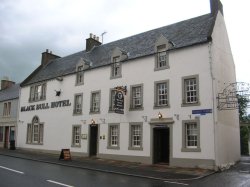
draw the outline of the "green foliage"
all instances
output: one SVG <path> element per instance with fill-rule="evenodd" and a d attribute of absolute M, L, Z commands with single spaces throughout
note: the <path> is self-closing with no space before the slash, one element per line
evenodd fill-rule
<path fill-rule="evenodd" d="M 242 96 L 238 96 L 238 100 L 239 112 L 239 116 L 240 122 L 250 122 L 250 120 L 248 116 L 247 115 L 247 110 L 249 99 L 246 97 Z"/>
<path fill-rule="evenodd" d="M 240 136 L 241 150 L 241 154 L 244 155 L 249 155 L 249 149 L 248 145 L 249 135 L 249 130 L 247 126 L 242 126 L 244 127 L 240 127 Z"/>

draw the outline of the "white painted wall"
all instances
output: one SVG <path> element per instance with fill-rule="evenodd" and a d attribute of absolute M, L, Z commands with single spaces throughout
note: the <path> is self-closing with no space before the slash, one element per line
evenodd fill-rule
<path fill-rule="evenodd" d="M 231 50 L 224 19 L 221 13 L 219 12 L 215 23 L 214 30 L 212 36 L 213 40 L 211 45 L 212 69 L 214 79 L 213 83 L 214 85 L 214 99 L 220 93 L 222 92 L 225 87 L 232 83 L 236 82 L 235 67 Z M 238 161 L 240 158 L 240 142 L 239 123 L 238 110 L 217 110 L 215 114 L 215 134 L 216 166 L 223 166 Z M 215 103 L 215 107 L 218 105 Z"/>
<path fill-rule="evenodd" d="M 99 140 L 99 153 L 104 154 L 131 155 L 150 157 L 150 127 L 149 122 L 151 118 L 156 118 L 159 112 L 163 113 L 163 117 L 172 117 L 176 121 L 173 125 L 173 158 L 214 159 L 214 137 L 213 114 L 208 114 L 200 117 L 200 134 L 201 152 L 181 152 L 182 144 L 182 120 L 188 120 L 197 117 L 191 113 L 193 109 L 208 109 L 212 108 L 212 85 L 210 73 L 208 44 L 203 44 L 172 51 L 171 50 L 169 58 L 170 64 L 170 69 L 158 71 L 154 71 L 154 56 L 137 59 L 123 63 L 122 68 L 122 78 L 114 79 L 110 79 L 110 66 L 95 69 L 85 72 L 84 77 L 84 85 L 79 86 L 75 86 L 76 75 L 71 75 L 64 77 L 63 81 L 51 80 L 47 82 L 47 86 L 46 101 L 32 103 L 28 103 L 30 87 L 24 87 L 21 89 L 20 102 L 20 107 L 34 104 L 51 102 L 70 99 L 71 107 L 54 108 L 45 110 L 20 112 L 19 117 L 21 121 L 25 121 L 18 126 L 18 147 L 26 148 L 50 150 L 60 150 L 63 148 L 70 148 L 72 152 L 88 153 L 88 140 L 81 140 L 81 147 L 77 148 L 71 147 L 72 125 L 82 125 L 82 134 L 88 134 L 90 121 L 93 119 L 100 125 L 100 135 L 106 135 L 106 140 Z M 181 107 L 182 99 L 182 76 L 199 75 L 200 100 L 201 106 L 185 107 Z M 125 99 L 125 114 L 121 115 L 112 113 L 108 113 L 109 105 L 109 95 L 110 89 L 120 85 L 128 87 L 128 93 Z M 162 109 L 153 109 L 154 103 L 154 81 L 169 80 L 170 92 L 170 108 Z M 26 144 L 27 123 L 31 123 L 32 118 L 36 115 L 39 116 L 40 121 L 44 123 L 44 141 L 43 145 L 36 145 Z M 128 150 L 129 138 L 129 122 L 143 122 L 143 151 Z M 130 91 L 130 85 L 143 84 L 144 111 L 129 111 Z M 120 150 L 113 150 L 107 149 L 108 135 L 108 123 L 120 123 Z M 90 99 L 91 91 L 101 90 L 101 114 L 89 115 L 90 105 Z M 79 116 L 73 116 L 74 96 L 77 93 L 83 93 L 83 115 Z M 55 97 L 55 90 L 61 89 L 62 93 L 60 97 Z M 142 116 L 147 116 L 148 121 L 144 122 Z M 175 118 L 174 114 L 179 114 L 179 121 Z M 102 124 L 100 118 L 105 118 L 105 124 Z M 82 120 L 86 120 L 86 124 L 83 124 Z"/>

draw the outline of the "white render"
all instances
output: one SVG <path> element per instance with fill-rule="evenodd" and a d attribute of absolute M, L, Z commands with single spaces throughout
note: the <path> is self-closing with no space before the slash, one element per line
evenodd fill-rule
<path fill-rule="evenodd" d="M 225 84 L 236 82 L 234 64 L 223 17 L 219 12 L 212 35 L 213 40 L 210 42 L 187 47 L 169 52 L 169 69 L 154 71 L 155 63 L 155 56 L 149 56 L 122 63 L 122 78 L 110 79 L 111 66 L 106 66 L 90 70 L 84 73 L 84 85 L 75 86 L 76 74 L 69 75 L 63 77 L 63 81 L 59 81 L 55 79 L 47 81 L 46 100 L 32 103 L 29 102 L 30 86 L 21 87 L 20 98 L 20 106 L 26 106 L 52 102 L 64 100 L 70 100 L 72 106 L 45 109 L 32 111 L 19 112 L 19 119 L 22 123 L 18 124 L 18 133 L 17 148 L 34 149 L 48 151 L 59 151 L 64 148 L 69 148 L 72 153 L 88 156 L 89 152 L 89 130 L 92 118 L 99 126 L 99 132 L 98 137 L 105 136 L 105 139 L 98 138 L 98 154 L 125 156 L 136 157 L 140 156 L 149 158 L 153 156 L 151 152 L 152 147 L 150 134 L 151 130 L 150 120 L 158 117 L 158 113 L 161 112 L 164 118 L 173 118 L 174 122 L 172 125 L 173 131 L 172 145 L 169 145 L 174 159 L 189 159 L 210 160 L 214 161 L 214 165 L 192 165 L 192 167 L 197 167 L 214 168 L 221 167 L 227 164 L 236 162 L 240 158 L 239 133 L 239 124 L 237 111 L 218 111 L 216 96 L 220 92 L 225 88 Z M 182 152 L 182 120 L 200 119 L 200 152 Z M 199 88 L 200 106 L 194 106 L 182 107 L 182 78 L 191 75 L 199 75 Z M 118 86 L 127 86 L 128 90 L 125 100 L 125 115 L 109 113 L 109 105 L 110 89 Z M 169 108 L 154 109 L 154 81 L 169 80 Z M 31 123 L 33 116 L 39 116 L 40 122 L 44 123 L 43 145 L 26 144 L 27 130 L 27 124 Z M 143 150 L 129 150 L 129 122 L 143 122 Z M 130 111 L 129 107 L 131 90 L 130 85 L 143 84 L 143 105 L 144 109 L 140 111 Z M 120 149 L 107 149 L 108 135 L 108 123 L 120 123 Z M 89 114 L 91 92 L 101 90 L 101 109 L 100 114 Z M 81 139 L 81 147 L 72 147 L 72 125 L 81 125 L 81 135 L 87 135 L 87 139 Z M 83 102 L 82 115 L 73 115 L 74 99 L 74 94 L 83 93 Z M 191 111 L 199 109 L 212 109 L 212 112 L 205 115 L 193 115 Z M 62 90 L 61 96 L 55 96 L 55 90 Z M 143 116 L 147 116 L 147 120 L 144 120 Z M 187 162 L 186 166 L 190 166 Z"/>

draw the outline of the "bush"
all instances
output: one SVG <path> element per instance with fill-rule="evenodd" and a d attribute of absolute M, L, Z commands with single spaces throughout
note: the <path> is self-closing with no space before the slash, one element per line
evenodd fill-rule
<path fill-rule="evenodd" d="M 241 155 L 249 155 L 249 149 L 248 145 L 249 135 L 249 130 L 247 126 L 243 126 L 245 127 L 240 127 L 240 135 L 241 151 Z"/>

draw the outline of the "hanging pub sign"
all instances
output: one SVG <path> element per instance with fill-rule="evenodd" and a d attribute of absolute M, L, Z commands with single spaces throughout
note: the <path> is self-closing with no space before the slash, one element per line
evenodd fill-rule
<path fill-rule="evenodd" d="M 125 93 L 125 96 L 127 91 L 126 86 L 124 87 L 117 87 L 115 88 L 116 92 L 115 94 L 114 109 L 115 113 L 122 114 L 124 114 L 124 95 Z"/>

